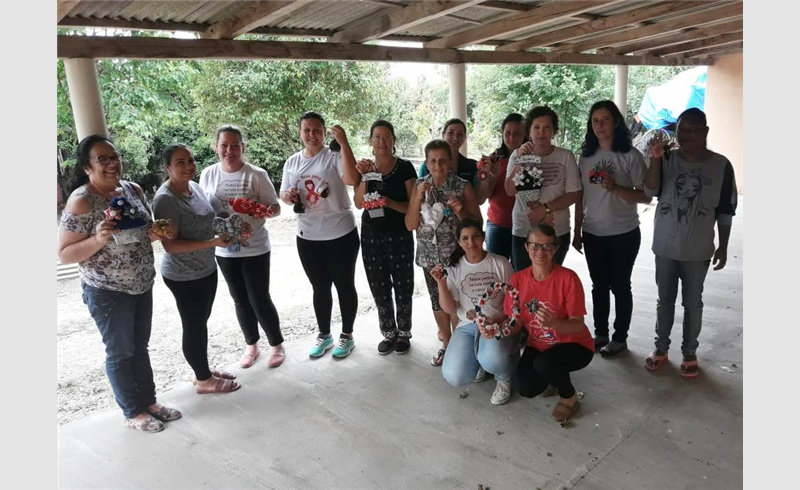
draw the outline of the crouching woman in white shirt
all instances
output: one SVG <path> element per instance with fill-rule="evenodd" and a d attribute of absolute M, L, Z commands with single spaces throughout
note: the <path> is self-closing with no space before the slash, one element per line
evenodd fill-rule
<path fill-rule="evenodd" d="M 438 284 L 440 304 L 447 313 L 458 316 L 459 325 L 452 335 L 443 363 L 443 376 L 451 385 L 460 386 L 483 380 L 486 372 L 493 374 L 498 381 L 490 402 L 495 405 L 505 404 L 510 398 L 511 377 L 519 360 L 519 329 L 510 336 L 497 340 L 483 327 L 477 326 L 475 306 L 492 282 L 508 282 L 514 271 L 506 258 L 483 250 L 485 236 L 480 221 L 473 218 L 467 218 L 460 221 L 456 230 L 459 247 L 453 254 L 445 275 L 440 265 L 430 272 Z M 490 324 L 499 323 L 506 319 L 503 309 L 505 294 L 501 292 L 492 292 L 481 309 Z"/>

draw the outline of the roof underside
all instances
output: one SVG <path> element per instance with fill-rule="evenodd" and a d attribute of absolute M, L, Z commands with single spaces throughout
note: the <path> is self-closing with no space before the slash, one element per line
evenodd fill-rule
<path fill-rule="evenodd" d="M 743 6 L 741 1 L 552 0 L 548 1 L 520 0 L 493 1 L 371 0 L 290 0 L 254 1 L 168 0 L 156 1 L 134 0 L 58 0 L 58 26 L 193 32 L 198 41 L 164 38 L 144 44 L 129 36 L 101 44 L 87 36 L 59 36 L 59 57 L 202 58 L 234 58 L 351 59 L 408 61 L 517 63 L 536 62 L 679 65 L 710 64 L 717 57 L 743 51 Z M 364 46 L 382 40 L 423 42 L 423 49 Z M 490 57 L 469 52 L 480 46 L 479 50 L 496 50 Z M 289 37 L 278 44 L 274 38 L 254 35 Z M 249 41 L 233 40 L 245 34 L 250 34 Z"/>

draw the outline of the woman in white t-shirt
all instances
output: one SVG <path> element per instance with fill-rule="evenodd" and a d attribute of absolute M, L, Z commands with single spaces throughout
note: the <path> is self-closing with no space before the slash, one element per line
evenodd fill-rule
<path fill-rule="evenodd" d="M 559 129 L 558 115 L 548 106 L 536 106 L 528 112 L 525 119 L 525 126 L 530 140 L 512 153 L 508 163 L 505 184 L 506 193 L 516 198 L 512 213 L 512 263 L 516 272 L 532 265 L 524 244 L 532 225 L 543 223 L 553 226 L 558 236 L 558 248 L 554 256 L 554 263 L 562 264 L 568 251 L 570 240 L 570 217 L 569 208 L 578 198 L 581 190 L 580 177 L 575 158 L 571 151 L 552 145 L 552 139 Z M 523 182 L 522 176 L 516 177 L 524 166 L 534 177 Z"/>
<path fill-rule="evenodd" d="M 459 246 L 451 257 L 450 264 L 445 273 L 441 265 L 436 267 L 430 272 L 438 284 L 439 301 L 443 309 L 451 315 L 457 316 L 459 324 L 453 333 L 446 351 L 442 368 L 444 377 L 452 386 L 463 386 L 476 381 L 483 381 L 486 372 L 494 374 L 497 384 L 491 399 L 493 405 L 505 404 L 511 396 L 511 377 L 519 361 L 520 343 L 519 333 L 497 340 L 483 327 L 477 326 L 475 307 L 491 283 L 508 281 L 513 273 L 511 266 L 506 258 L 483 250 L 485 237 L 480 220 L 472 218 L 465 218 L 459 222 L 456 231 Z M 489 324 L 500 323 L 506 319 L 503 309 L 505 294 L 495 292 L 491 294 L 482 309 Z"/>
<path fill-rule="evenodd" d="M 646 168 L 642 154 L 633 147 L 630 132 L 620 111 L 611 100 L 596 102 L 590 109 L 586 135 L 582 147 L 579 165 L 583 190 L 576 204 L 573 246 L 578 252 L 583 246 L 592 282 L 592 292 L 595 348 L 604 357 L 614 356 L 627 349 L 626 341 L 633 311 L 633 297 L 631 289 L 631 274 L 641 243 L 637 204 L 651 202 L 642 189 Z M 614 334 L 610 341 L 609 336 L 610 292 L 614 294 L 615 306 Z"/>
<path fill-rule="evenodd" d="M 330 330 L 332 306 L 331 286 L 336 285 L 342 319 L 342 332 L 332 355 L 339 358 L 347 357 L 354 347 L 353 326 L 357 314 L 358 298 L 354 282 L 356 262 L 360 246 L 359 238 L 346 185 L 356 186 L 360 179 L 355 160 L 344 129 L 337 125 L 331 128 L 331 132 L 342 151 L 335 151 L 323 143 L 326 133 L 325 121 L 318 112 L 308 111 L 301 115 L 299 122 L 299 134 L 305 148 L 289 157 L 284 165 L 280 199 L 292 206 L 297 216 L 297 248 L 304 270 L 313 288 L 313 303 L 319 334 L 309 353 L 311 358 L 318 358 L 335 345 Z"/>
<path fill-rule="evenodd" d="M 252 234 L 246 241 L 231 244 L 226 247 L 215 247 L 216 259 L 234 302 L 237 319 L 245 338 L 247 346 L 240 360 L 240 367 L 245 368 L 252 366 L 260 354 L 258 343 L 260 337 L 258 325 L 262 326 L 272 348 L 267 363 L 269 367 L 278 367 L 285 359 L 279 316 L 269 293 L 271 248 L 265 219 L 278 216 L 281 210 L 274 187 L 267 172 L 263 169 L 244 161 L 245 143 L 242 131 L 234 125 L 223 125 L 216 132 L 216 151 L 221 161 L 202 170 L 199 185 L 217 216 L 225 219 L 235 212 L 252 228 Z M 259 213 L 246 213 L 237 211 L 231 202 L 238 198 L 244 198 L 266 206 L 265 217 Z"/>

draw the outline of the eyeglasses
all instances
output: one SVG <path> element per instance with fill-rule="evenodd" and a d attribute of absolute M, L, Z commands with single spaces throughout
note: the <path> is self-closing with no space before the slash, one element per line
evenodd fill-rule
<path fill-rule="evenodd" d="M 552 251 L 556 249 L 556 244 L 552 243 L 546 243 L 526 242 L 526 248 L 536 251 L 543 251 L 548 252 Z"/>
<path fill-rule="evenodd" d="M 370 140 L 377 142 L 390 142 L 394 139 L 393 138 L 392 136 L 373 136 Z"/>
<path fill-rule="evenodd" d="M 110 157 L 109 156 L 105 156 L 95 157 L 95 160 L 102 166 L 108 166 L 112 161 L 118 164 L 122 163 L 121 162 L 121 158 L 119 155 L 115 155 Z"/>

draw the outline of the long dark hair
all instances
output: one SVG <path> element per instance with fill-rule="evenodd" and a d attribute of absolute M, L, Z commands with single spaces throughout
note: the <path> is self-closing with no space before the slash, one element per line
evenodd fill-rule
<path fill-rule="evenodd" d="M 632 147 L 632 140 L 630 131 L 621 112 L 614 102 L 607 100 L 595 102 L 590 109 L 588 118 L 586 135 L 581 147 L 581 156 L 586 157 L 590 157 L 594 155 L 599 147 L 599 141 L 592 128 L 592 116 L 594 112 L 600 109 L 605 109 L 609 111 L 612 117 L 614 125 L 612 147 L 612 151 L 622 153 L 627 153 Z"/>
<path fill-rule="evenodd" d="M 468 217 L 459 221 L 456 230 L 456 235 L 457 241 L 460 241 L 460 234 L 464 229 L 473 228 L 479 230 L 485 238 L 485 233 L 483 230 L 481 221 L 475 218 Z M 447 266 L 452 267 L 456 265 L 465 254 L 463 249 L 459 244 L 450 255 Z"/>
<path fill-rule="evenodd" d="M 511 122 L 522 123 L 525 121 L 522 115 L 517 113 L 511 113 L 505 117 L 501 125 L 501 140 L 500 145 L 495 151 L 496 155 L 502 158 L 510 157 L 511 151 L 507 146 L 504 141 L 503 135 L 506 125 Z M 524 135 L 523 142 L 528 141 L 528 135 Z"/>
<path fill-rule="evenodd" d="M 112 141 L 105 136 L 98 134 L 92 134 L 82 139 L 78 144 L 76 150 L 77 161 L 74 169 L 72 178 L 70 182 L 70 193 L 79 187 L 89 182 L 89 178 L 86 172 L 91 166 L 90 157 L 91 150 L 96 143 L 102 142 L 106 142 L 113 145 Z"/>
<path fill-rule="evenodd" d="M 170 166 L 171 164 L 172 157 L 175 151 L 179 149 L 183 149 L 188 151 L 191 155 L 192 151 L 190 147 L 184 144 L 180 143 L 175 143 L 166 147 L 161 154 L 161 158 L 162 164 L 166 167 Z M 169 179 L 169 175 L 165 168 L 162 171 L 162 176 L 164 181 L 167 181 Z"/>

